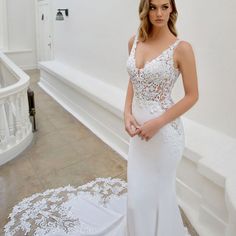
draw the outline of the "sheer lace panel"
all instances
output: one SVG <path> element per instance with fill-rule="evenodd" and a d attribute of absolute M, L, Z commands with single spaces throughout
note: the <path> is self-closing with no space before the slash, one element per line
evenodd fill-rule
<path fill-rule="evenodd" d="M 135 58 L 135 52 L 137 44 L 137 38 L 138 34 L 137 33 L 131 50 L 130 55 L 127 61 L 127 70 L 129 74 L 134 90 L 134 100 L 142 107 L 144 106 L 149 109 L 149 113 L 154 113 L 159 110 L 165 111 L 171 107 L 174 103 L 171 97 L 171 93 L 173 88 L 176 81 L 179 76 L 180 72 L 174 65 L 173 55 L 175 47 L 177 46 L 181 39 L 178 39 L 158 56 L 155 58 L 145 63 L 144 67 L 140 69 L 136 67 Z M 180 126 L 180 117 L 179 117 L 171 122 L 171 126 L 176 129 L 179 134 L 182 134 L 182 130 Z"/>

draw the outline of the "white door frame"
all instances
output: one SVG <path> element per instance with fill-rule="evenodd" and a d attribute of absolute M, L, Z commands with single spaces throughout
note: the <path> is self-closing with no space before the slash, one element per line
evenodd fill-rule
<path fill-rule="evenodd" d="M 39 3 L 47 3 L 49 7 L 49 15 L 50 23 L 49 28 L 50 26 L 51 43 L 51 59 L 55 58 L 54 57 L 54 39 L 53 22 L 53 13 L 52 4 L 52 0 L 34 0 L 35 2 L 35 9 L 36 25 L 35 24 L 36 30 L 36 37 L 37 57 L 37 62 L 39 62 L 39 49 L 40 51 L 39 42 L 39 26 L 38 17 L 39 17 L 38 13 L 39 7 Z M 37 66 L 38 68 L 38 65 Z"/>

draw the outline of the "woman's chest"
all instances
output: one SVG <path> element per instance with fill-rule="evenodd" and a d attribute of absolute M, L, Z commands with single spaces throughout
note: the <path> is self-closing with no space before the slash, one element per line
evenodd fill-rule
<path fill-rule="evenodd" d="M 173 58 L 172 60 L 170 57 L 171 56 L 166 53 L 165 53 L 160 57 L 158 58 L 145 63 L 143 68 L 140 69 L 136 67 L 134 58 L 131 55 L 128 57 L 126 67 L 127 65 L 127 71 L 132 81 L 133 80 L 137 80 L 141 79 L 149 81 L 155 80 L 161 80 L 164 78 L 174 79 L 174 78 L 178 77 L 179 73 L 178 68 L 177 70 L 174 66 Z"/>

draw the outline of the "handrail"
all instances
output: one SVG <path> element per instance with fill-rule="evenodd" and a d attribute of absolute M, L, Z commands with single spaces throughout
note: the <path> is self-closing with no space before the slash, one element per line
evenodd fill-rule
<path fill-rule="evenodd" d="M 9 59 L 4 53 L 0 51 L 0 67 L 3 73 L 2 74 L 3 81 L 8 82 L 14 77 L 15 83 L 4 87 L 0 87 L 0 165 L 1 165 L 12 159 L 22 152 L 30 143 L 33 137 L 32 132 L 32 126 L 29 117 L 29 111 L 27 95 L 27 90 L 30 81 L 30 77 Z"/>
<path fill-rule="evenodd" d="M 0 99 L 23 90 L 23 89 L 28 87 L 30 78 L 27 74 L 15 65 L 5 54 L 0 51 L 0 63 L 2 64 L 12 73 L 14 77 L 18 79 L 18 80 L 19 81 L 14 84 L 0 89 Z"/>

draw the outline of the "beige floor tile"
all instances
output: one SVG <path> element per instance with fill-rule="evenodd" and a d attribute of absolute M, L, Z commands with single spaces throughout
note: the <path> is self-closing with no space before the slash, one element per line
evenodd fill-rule
<path fill-rule="evenodd" d="M 20 183 L 19 182 L 18 180 L 12 183 L 10 184 L 12 185 L 7 186 L 7 190 L 2 193 L 0 199 L 0 204 L 1 208 L 0 215 L 0 227 L 2 228 L 8 221 L 7 217 L 8 217 L 13 207 L 25 198 L 26 198 L 37 192 L 41 192 L 44 190 L 43 185 L 42 185 L 37 177 L 29 177 L 31 178 L 26 179 Z"/>
<path fill-rule="evenodd" d="M 36 114 L 35 113 L 36 121 L 37 123 L 42 122 L 45 120 L 48 120 L 48 116 L 46 112 L 43 110 L 39 108 L 36 108 L 35 112 Z"/>
<path fill-rule="evenodd" d="M 110 156 L 106 155 L 106 151 L 104 152 L 95 154 L 92 156 L 87 160 L 82 163 L 83 166 L 88 172 L 97 177 L 112 177 L 122 173 L 123 172 L 125 167 L 117 163 L 113 158 L 109 158 L 109 157 Z"/>
<path fill-rule="evenodd" d="M 37 135 L 41 137 L 45 135 L 50 133 L 58 131 L 56 130 L 58 129 L 54 126 L 52 121 L 51 121 L 46 117 L 39 113 L 37 113 L 36 116 L 36 123 Z"/>
<path fill-rule="evenodd" d="M 94 134 L 90 133 L 92 134 L 88 137 L 82 138 L 79 142 L 76 140 L 71 142 L 71 144 L 74 148 L 74 149 L 80 153 L 81 153 L 81 151 L 90 155 L 98 154 L 105 151 L 105 150 L 109 149 L 109 147 L 97 137 Z"/>
<path fill-rule="evenodd" d="M 66 113 L 66 111 L 56 102 L 49 96 L 47 95 L 48 96 L 43 95 L 45 96 L 40 95 L 42 94 L 38 95 L 36 93 L 35 98 L 35 104 L 37 108 L 42 110 L 49 114 L 50 115 L 59 115 L 55 112 L 58 112 L 59 114 L 64 113 Z"/>
<path fill-rule="evenodd" d="M 68 143 L 74 142 L 75 143 L 79 141 L 83 138 L 90 137 L 91 135 L 91 131 L 87 128 L 81 124 L 75 124 L 71 123 L 73 124 L 68 124 L 68 126 L 61 128 L 63 129 L 58 130 L 58 133 L 64 137 Z"/>
<path fill-rule="evenodd" d="M 25 73 L 29 75 L 31 78 L 34 74 L 35 76 L 35 77 L 39 79 L 39 72 L 41 72 L 37 69 L 32 69 L 28 70 L 25 70 Z"/>
<path fill-rule="evenodd" d="M 32 154 L 37 153 L 48 151 L 48 153 L 49 153 L 55 150 L 59 147 L 65 146 L 69 143 L 67 143 L 65 137 L 58 135 L 58 131 L 54 131 L 44 135 L 42 139 L 39 134 L 37 132 L 35 133 L 34 144 L 32 147 L 31 152 Z"/>
<path fill-rule="evenodd" d="M 53 122 L 54 126 L 59 129 L 66 127 L 71 124 L 76 124 L 74 125 L 78 124 L 78 120 L 77 120 L 68 113 L 61 114 L 60 112 L 60 114 L 54 113 L 58 110 L 57 109 L 58 108 L 53 109 L 48 112 L 48 116 L 49 120 Z"/>
<path fill-rule="evenodd" d="M 25 156 L 19 156 L 0 167 L 1 188 L 0 192 L 3 192 L 11 187 L 16 187 L 24 185 L 24 182 L 26 182 L 31 178 L 36 176 L 36 174 L 32 167 L 27 155 L 29 154 L 25 154 Z"/>
<path fill-rule="evenodd" d="M 126 172 L 127 168 L 127 160 L 126 160 L 122 157 L 116 152 L 111 148 L 109 147 L 107 147 L 105 151 L 105 155 L 110 159 L 113 159 L 117 164 L 122 166 L 125 170 Z"/>
<path fill-rule="evenodd" d="M 38 95 L 39 96 L 40 95 L 45 96 L 49 96 L 49 95 L 45 93 L 43 89 L 37 84 L 37 81 L 33 81 L 35 82 L 32 84 L 31 83 L 29 87 L 34 91 L 34 95 Z M 37 98 L 36 102 L 38 100 Z"/>
<path fill-rule="evenodd" d="M 29 197 L 33 194 L 39 192 L 40 192 L 44 189 L 42 184 L 38 177 L 34 176 L 33 176 L 22 182 L 19 185 L 19 182 L 14 183 L 7 187 L 7 191 L 2 195 L 3 202 L 4 201 L 8 203 L 4 205 L 12 207 L 20 201 L 27 197 Z"/>
<path fill-rule="evenodd" d="M 40 87 L 36 87 L 39 85 L 35 84 L 34 88 L 36 97 L 37 103 L 42 104 L 45 102 L 49 102 L 48 103 L 43 105 L 47 106 L 50 102 L 52 106 L 53 104 L 51 103 L 54 103 L 55 106 L 59 104 L 50 96 L 51 95 L 45 93 L 44 90 L 43 91 Z"/>
<path fill-rule="evenodd" d="M 109 157 L 101 153 L 93 156 L 89 156 L 85 160 L 76 162 L 69 166 L 62 169 L 53 171 L 51 174 L 42 176 L 41 178 L 43 182 L 44 186 L 51 188 L 60 187 L 58 186 L 70 184 L 77 186 L 88 182 L 97 177 L 112 177 L 117 175 L 124 171 L 124 169 L 121 165 L 117 164 L 115 160 L 109 159 Z"/>
<path fill-rule="evenodd" d="M 5 209 L 1 208 L 0 217 L 0 235 L 2 236 L 6 235 L 4 233 L 4 227 L 7 223 L 8 221 L 8 217 L 12 210 L 12 207 L 7 208 L 9 209 Z"/>
<path fill-rule="evenodd" d="M 69 185 L 76 186 L 76 187 L 84 184 L 94 179 L 95 177 L 90 171 L 89 173 L 85 167 L 84 169 L 84 165 L 79 162 L 77 162 L 72 165 L 67 167 L 63 169 L 53 171 L 48 175 L 42 176 L 41 180 L 45 188 L 57 188 L 63 186 Z"/>
<path fill-rule="evenodd" d="M 56 148 L 58 149 L 52 150 L 46 154 L 39 153 L 35 153 L 35 155 L 30 156 L 30 162 L 38 176 L 41 178 L 42 176 L 50 174 L 50 172 L 56 170 L 60 171 L 60 169 L 64 168 L 73 164 L 74 163 L 81 162 L 89 158 L 86 154 L 81 155 L 77 152 L 69 145 L 66 146 L 58 147 Z"/>
<path fill-rule="evenodd" d="M 1 224 L 0 222 L 0 235 L 3 236 L 4 234 L 4 232 L 3 229 L 4 231 L 3 226 L 6 224 L 4 223 Z M 1 218 L 0 220 L 1 222 Z"/>
<path fill-rule="evenodd" d="M 127 182 L 127 173 L 125 172 L 116 176 L 115 177 L 115 178 L 119 178 Z"/>
<path fill-rule="evenodd" d="M 36 84 L 38 83 L 39 79 L 38 80 L 36 75 L 31 75 L 30 78 L 30 88 L 34 88 L 39 85 Z"/>
<path fill-rule="evenodd" d="M 47 100 L 47 98 L 40 99 L 42 98 L 39 95 L 40 102 L 39 100 L 36 104 L 38 113 L 40 112 L 46 114 L 47 117 L 56 117 L 60 115 L 67 114 L 67 112 L 61 107 L 50 98 L 50 100 Z"/>

